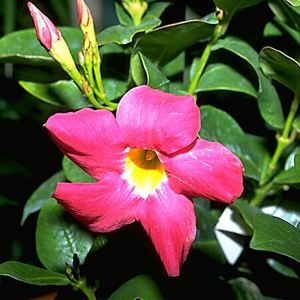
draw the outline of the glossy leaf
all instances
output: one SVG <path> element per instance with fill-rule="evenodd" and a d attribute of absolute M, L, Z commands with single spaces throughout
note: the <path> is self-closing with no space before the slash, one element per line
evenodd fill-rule
<path fill-rule="evenodd" d="M 250 247 L 253 249 L 273 252 L 287 256 L 299 262 L 300 262 L 300 230 L 293 226 L 287 222 L 279 218 L 263 214 L 257 214 L 255 218 L 254 227 L 254 234 L 250 244 Z"/>
<path fill-rule="evenodd" d="M 261 50 L 259 57 L 262 69 L 265 74 L 270 77 L 284 85 L 295 93 L 299 95 L 300 93 L 300 63 L 291 57 L 290 57 L 281 51 L 270 47 L 266 47 Z"/>
<path fill-rule="evenodd" d="M 140 38 L 138 40 L 135 46 L 136 51 L 140 51 L 156 65 L 164 65 L 173 59 L 186 49 L 202 40 L 210 38 L 214 30 L 215 25 L 199 20 L 193 20 L 189 21 L 181 22 L 164 26 L 147 33 Z"/>
<path fill-rule="evenodd" d="M 300 132 L 300 115 L 296 117 L 293 123 L 293 127 L 299 134 Z"/>
<path fill-rule="evenodd" d="M 94 179 L 88 174 L 78 166 L 65 156 L 64 157 L 62 163 L 63 170 L 65 175 L 66 179 L 71 182 L 95 182 L 96 180 Z"/>
<path fill-rule="evenodd" d="M 216 90 L 224 90 L 244 93 L 254 97 L 256 97 L 257 93 L 255 88 L 251 82 L 245 77 L 237 71 L 228 65 L 221 63 L 215 63 L 208 65 L 200 79 L 197 85 L 195 92 L 211 91 Z"/>
<path fill-rule="evenodd" d="M 264 120 L 273 127 L 281 129 L 284 127 L 284 120 L 282 108 L 279 97 L 274 87 L 271 83 L 269 79 L 264 76 L 260 69 L 259 60 L 259 55 L 249 44 L 242 40 L 238 38 L 229 36 L 224 39 L 219 40 L 213 48 L 215 50 L 224 49 L 233 53 L 249 63 L 255 71 L 257 73 L 259 85 L 259 89 L 257 95 L 257 99 L 260 112 Z"/>
<path fill-rule="evenodd" d="M 110 300 L 114 300 L 137 299 L 145 299 L 143 300 L 152 299 L 159 300 L 163 298 L 159 289 L 157 285 L 149 276 L 145 275 L 141 275 L 136 277 L 135 277 L 126 282 L 117 289 L 108 299 Z"/>
<path fill-rule="evenodd" d="M 263 167 L 269 158 L 269 154 L 262 139 L 251 135 L 245 134 L 239 125 L 232 117 L 222 110 L 207 105 L 200 107 L 201 115 L 202 127 L 200 132 L 200 136 L 208 140 L 221 142 L 237 155 L 243 162 L 245 169 L 244 176 L 259 180 L 263 170 Z"/>
<path fill-rule="evenodd" d="M 126 27 L 122 25 L 117 25 L 109 27 L 105 29 L 97 35 L 97 39 L 100 45 L 104 45 L 110 43 L 115 43 L 124 45 L 132 42 L 133 39 L 136 34 L 142 32 L 148 31 L 160 25 L 161 21 L 158 18 L 151 16 L 148 19 L 144 18 L 142 23 L 138 26 Z"/>
<path fill-rule="evenodd" d="M 293 269 L 282 263 L 277 260 L 269 258 L 269 259 L 266 260 L 267 264 L 277 272 L 284 276 L 297 279 L 299 278 L 298 276 Z"/>
<path fill-rule="evenodd" d="M 54 83 L 46 84 L 32 82 L 20 81 L 19 84 L 29 93 L 35 97 L 49 104 L 61 107 L 72 109 L 78 109 L 89 106 L 88 102 L 83 96 L 81 92 L 74 82 L 70 81 L 62 80 L 63 81 L 58 81 Z"/>
<path fill-rule="evenodd" d="M 0 39 L 0 61 L 5 62 L 23 63 L 30 64 L 45 64 L 54 63 L 54 61 L 49 55 L 47 51 L 39 43 L 34 29 L 25 29 L 23 30 L 17 31 L 6 35 Z M 83 39 L 82 33 L 79 29 L 75 28 L 63 27 L 59 27 L 60 30 L 69 47 L 74 59 L 77 60 L 77 53 L 81 50 Z"/>
<path fill-rule="evenodd" d="M 8 261 L 0 264 L 0 276 L 6 276 L 25 283 L 30 284 L 43 286 L 44 285 L 56 285 L 61 286 L 70 284 L 69 279 L 65 275 L 55 272 L 54 272 L 34 266 L 16 261 Z"/>
<path fill-rule="evenodd" d="M 38 218 L 36 234 L 36 248 L 38 256 L 43 265 L 49 270 L 63 273 L 65 272 L 66 264 L 72 265 L 74 256 L 76 253 L 81 264 L 83 264 L 87 255 L 92 247 L 93 241 L 93 237 L 91 233 L 87 231 L 64 211 L 62 207 L 53 201 L 51 201 L 42 208 Z"/>
<path fill-rule="evenodd" d="M 21 225 L 23 225 L 29 215 L 38 211 L 48 202 L 52 199 L 52 196 L 56 187 L 57 183 L 65 181 L 65 177 L 62 171 L 56 173 L 44 182 L 34 191 L 25 204 L 23 211 L 22 219 L 21 221 Z"/>
<path fill-rule="evenodd" d="M 117 99 L 123 96 L 126 91 L 127 87 L 127 83 L 124 81 L 112 78 L 104 78 L 103 81 L 103 85 L 108 99 L 112 101 Z"/>
<path fill-rule="evenodd" d="M 273 127 L 281 129 L 284 127 L 284 119 L 282 107 L 278 94 L 275 88 L 267 77 L 262 74 L 262 72 L 258 71 L 260 86 L 257 97 L 258 105 L 261 114 L 264 120 Z"/>
<path fill-rule="evenodd" d="M 253 229 L 254 219 L 257 213 L 261 212 L 260 211 L 259 209 L 249 204 L 249 202 L 244 199 L 240 199 L 237 199 L 231 206 L 239 212 L 246 223 L 251 229 Z"/>
<path fill-rule="evenodd" d="M 136 84 L 137 85 L 141 85 L 146 84 L 154 88 L 159 88 L 169 83 L 169 81 L 163 73 L 146 57 L 140 53 L 137 53 L 133 58 L 131 61 L 131 68 L 132 76 Z"/>
<path fill-rule="evenodd" d="M 300 0 L 285 0 L 286 2 L 294 6 L 300 6 Z"/>
<path fill-rule="evenodd" d="M 219 8 L 225 11 L 229 14 L 232 15 L 239 10 L 252 6 L 262 2 L 264 0 L 214 0 L 215 5 Z"/>
<path fill-rule="evenodd" d="M 185 65 L 185 53 L 183 52 L 180 54 L 171 61 L 165 65 L 162 69 L 163 74 L 168 77 L 171 77 L 180 73 L 184 71 Z"/>
<path fill-rule="evenodd" d="M 232 288 L 235 294 L 235 299 L 238 300 L 263 300 L 265 299 L 256 284 L 248 279 L 243 277 L 237 277 L 239 278 L 232 279 L 228 281 Z"/>
<path fill-rule="evenodd" d="M 288 5 L 286 1 L 278 0 L 274 0 L 272 1 L 268 1 L 268 4 L 270 8 L 273 12 L 276 17 L 277 18 L 289 26 L 293 28 L 297 31 L 299 36 L 300 24 L 300 17 L 299 19 L 300 11 L 300 7 L 293 7 L 289 5 Z"/>
<path fill-rule="evenodd" d="M 116 14 L 121 25 L 128 27 L 133 26 L 134 24 L 130 16 L 129 15 L 121 5 L 116 2 L 115 3 L 115 8 Z"/>
<path fill-rule="evenodd" d="M 275 183 L 280 184 L 296 184 L 300 183 L 300 176 L 299 172 L 296 171 L 296 167 L 293 167 L 293 168 L 279 172 L 279 174 L 275 176 L 274 181 Z"/>

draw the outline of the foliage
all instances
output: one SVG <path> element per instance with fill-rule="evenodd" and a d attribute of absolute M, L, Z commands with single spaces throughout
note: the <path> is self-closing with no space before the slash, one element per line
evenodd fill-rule
<path fill-rule="evenodd" d="M 25 5 L 9 0 L 3 2 L 4 29 L 0 44 L 1 79 L 10 88 L 0 92 L 0 121 L 4 128 L 5 138 L 18 139 L 11 123 L 15 125 L 23 145 L 12 146 L 2 153 L 0 177 L 7 185 L 0 193 L 0 204 L 3 232 L 19 225 L 21 218 L 22 233 L 12 230 L 1 246 L 3 250 L 0 267 L 0 291 L 6 297 L 10 286 L 19 286 L 18 281 L 32 285 L 57 287 L 62 296 L 73 296 L 74 291 L 80 290 L 88 299 L 103 298 L 111 299 L 220 298 L 225 297 L 238 299 L 291 298 L 299 295 L 300 230 L 300 207 L 297 203 L 300 184 L 300 147 L 299 143 L 300 123 L 299 103 L 300 91 L 300 2 L 285 0 L 255 0 L 197 1 L 188 8 L 187 1 L 175 2 L 147 1 L 147 11 L 140 18 L 127 8 L 123 1 L 115 2 L 115 11 L 119 24 L 113 24 L 97 33 L 96 52 L 100 55 L 97 64 L 86 59 L 89 54 L 81 30 L 67 25 L 69 13 L 62 13 L 68 1 L 52 1 L 48 5 L 35 1 L 65 27 L 59 27 L 83 80 L 80 85 L 76 74 L 63 71 L 61 67 L 38 41 Z M 200 108 L 201 118 L 201 137 L 222 143 L 240 158 L 244 166 L 244 194 L 229 207 L 202 199 L 194 205 L 197 222 L 197 236 L 179 279 L 164 278 L 160 261 L 148 257 L 156 257 L 140 228 L 134 225 L 110 234 L 95 235 L 85 229 L 59 206 L 52 197 L 57 182 L 91 182 L 95 180 L 68 158 L 59 156 L 40 129 L 38 138 L 42 137 L 43 144 L 33 137 L 21 138 L 42 125 L 53 112 L 74 111 L 84 107 L 104 108 L 114 111 L 125 92 L 135 86 L 144 84 L 177 95 L 192 94 Z M 224 241 L 219 239 L 218 230 L 226 234 L 241 250 L 234 263 L 230 263 Z M 233 216 L 225 223 L 220 222 L 227 210 Z M 28 16 L 18 20 L 17 15 L 21 11 Z M 8 18 L 15 19 L 15 27 L 9 23 Z M 31 297 L 29 290 L 22 286 L 23 291 Z M 14 186 L 21 184 L 23 192 Z M 20 296 L 16 289 L 12 295 Z M 145 0 L 133 0 L 141 4 Z M 181 9 L 187 10 L 184 17 Z M 85 57 L 83 62 L 78 52 Z M 270 283 L 264 277 L 266 273 Z M 13 223 L 17 217 L 18 224 Z"/>

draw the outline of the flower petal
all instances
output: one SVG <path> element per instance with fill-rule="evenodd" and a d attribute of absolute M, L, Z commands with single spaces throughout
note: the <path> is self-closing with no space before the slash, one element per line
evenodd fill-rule
<path fill-rule="evenodd" d="M 139 197 L 135 196 L 132 192 L 132 188 L 129 187 L 126 181 L 121 178 L 117 173 L 108 173 L 102 178 L 101 182 L 95 183 L 58 183 L 54 196 L 62 206 L 89 229 L 96 232 L 109 232 L 135 221 L 136 209 L 138 205 L 141 201 Z"/>
<path fill-rule="evenodd" d="M 127 137 L 130 148 L 139 148 L 151 150 L 156 150 L 168 153 L 172 153 L 190 144 L 196 139 L 200 126 L 200 112 L 194 101 L 193 96 L 178 96 L 160 91 L 146 86 L 140 86 L 132 89 L 124 95 L 120 102 L 117 112 L 117 120 Z"/>
<path fill-rule="evenodd" d="M 159 158 L 162 162 L 167 172 L 172 188 L 176 191 L 180 193 L 203 197 L 228 203 L 231 203 L 240 196 L 243 190 L 243 166 L 240 160 L 222 144 L 216 142 L 212 142 L 201 139 L 197 139 L 195 143 L 189 147 L 178 152 L 171 156 L 160 154 Z"/>
<path fill-rule="evenodd" d="M 49 118 L 45 125 L 54 141 L 66 156 L 67 156 L 92 176 L 99 179 L 104 172 L 115 171 L 119 173 L 123 173 L 123 168 L 125 156 L 125 149 L 127 145 L 124 140 L 122 132 L 112 113 L 106 110 L 94 110 L 86 108 L 76 112 L 66 113 L 59 113 Z"/>
<path fill-rule="evenodd" d="M 156 190 L 155 194 L 150 195 L 147 199 L 143 201 L 143 205 L 139 208 L 138 219 L 139 220 L 150 237 L 162 261 L 169 276 L 179 276 L 180 268 L 181 265 L 185 260 L 196 234 L 196 224 L 193 203 L 183 195 L 177 194 L 166 184 L 163 184 Z"/>

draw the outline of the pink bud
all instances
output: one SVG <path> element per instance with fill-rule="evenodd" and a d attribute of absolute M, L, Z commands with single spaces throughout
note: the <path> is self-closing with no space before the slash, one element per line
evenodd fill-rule
<path fill-rule="evenodd" d="M 78 22 L 80 26 L 88 26 L 89 23 L 92 18 L 90 11 L 84 0 L 77 0 L 77 6 Z"/>
<path fill-rule="evenodd" d="M 30 2 L 28 2 L 27 5 L 29 9 L 34 22 L 37 37 L 44 47 L 45 47 L 49 50 L 51 50 L 53 42 L 57 41 L 61 38 L 61 34 L 55 26 L 48 17 L 43 14 L 37 7 Z"/>

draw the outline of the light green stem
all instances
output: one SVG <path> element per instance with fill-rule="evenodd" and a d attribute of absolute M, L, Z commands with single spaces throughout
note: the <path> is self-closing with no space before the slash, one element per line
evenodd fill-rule
<path fill-rule="evenodd" d="M 278 136 L 277 139 L 277 146 L 273 156 L 269 165 L 269 173 L 274 171 L 281 156 L 286 147 L 292 142 L 290 138 L 289 137 L 292 127 L 293 122 L 295 118 L 296 113 L 299 107 L 299 96 L 297 95 L 296 94 L 292 102 L 288 116 L 286 120 L 282 135 Z"/>
<path fill-rule="evenodd" d="M 95 295 L 93 291 L 87 286 L 85 280 L 82 280 L 78 283 L 77 288 L 79 289 L 84 293 L 88 300 L 97 300 Z"/>
<path fill-rule="evenodd" d="M 195 75 L 190 84 L 188 88 L 188 93 L 193 95 L 194 94 L 198 83 L 205 67 L 210 56 L 212 46 L 212 42 L 209 42 L 206 46 L 199 61 Z"/>

